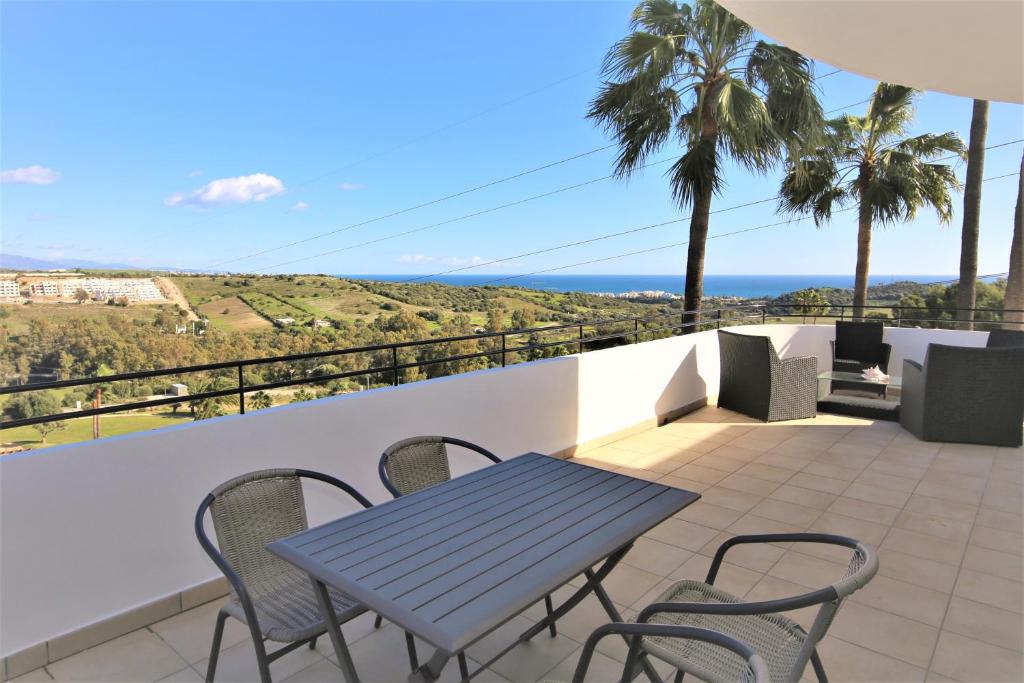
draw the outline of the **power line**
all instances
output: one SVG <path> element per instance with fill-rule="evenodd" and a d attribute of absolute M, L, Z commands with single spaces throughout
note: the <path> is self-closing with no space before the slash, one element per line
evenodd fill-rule
<path fill-rule="evenodd" d="M 306 243 L 410 212 L 491 187 L 591 155 L 615 146 L 615 142 L 608 145 L 586 151 L 483 184 L 386 214 L 297 240 L 274 247 L 212 264 L 206 268 L 211 269 L 219 266 L 256 257 L 298 245 Z"/>
<path fill-rule="evenodd" d="M 454 273 L 483 267 L 509 261 L 556 251 L 625 235 L 632 234 L 691 220 L 687 218 L 675 219 L 616 232 L 533 251 L 450 269 L 436 273 L 414 277 L 399 281 L 399 284 L 425 280 Z M 711 211 L 709 216 L 778 200 L 779 195 Z M 1024 142 L 1024 138 L 1019 140 L 1002 143 L 986 148 L 986 150 Z M 984 181 L 995 180 L 1018 174 L 1007 175 L 988 178 Z M 955 155 L 945 158 L 954 158 Z"/>
<path fill-rule="evenodd" d="M 615 147 L 616 142 L 524 171 L 481 185 L 470 188 L 367 220 L 351 224 L 274 247 L 233 258 L 216 262 L 205 267 L 206 270 L 256 257 L 320 239 L 436 204 L 500 184 L 599 152 Z M 494 107 L 470 118 L 474 118 L 484 113 L 531 95 L 550 86 L 541 89 Z M 814 80 L 820 80 L 842 72 L 838 69 L 814 78 Z M 862 104 L 871 100 L 867 100 L 829 111 L 825 114 Z M 302 187 L 323 178 L 334 171 L 297 186 Z M 558 81 L 557 84 L 578 76 L 590 69 Z M 456 123 L 445 127 L 435 133 L 460 124 Z M 383 155 L 388 152 L 383 152 L 371 158 Z M 412 144 L 415 140 L 402 145 Z"/>
<path fill-rule="evenodd" d="M 687 245 L 689 240 L 630 252 L 544 269 L 523 274 L 507 276 L 473 283 L 473 286 L 480 286 L 513 280 L 575 267 L 613 260 Z M 708 237 L 707 240 L 718 239 L 790 224 L 809 219 L 813 216 L 803 216 L 784 221 L 741 229 Z M 981 182 L 986 182 L 1020 175 L 1019 171 L 1007 174 L 986 178 Z M 833 212 L 833 214 L 844 213 L 859 208 L 855 206 Z"/>
<path fill-rule="evenodd" d="M 583 187 L 613 178 L 615 174 L 608 175 L 532 196 L 497 206 L 481 210 L 443 221 L 387 235 L 379 238 L 345 246 L 340 248 L 310 255 L 258 269 L 252 272 L 261 272 L 300 262 L 322 257 L 381 242 L 439 227 L 525 203 Z M 667 163 L 673 159 L 665 159 L 643 165 L 637 170 Z"/>

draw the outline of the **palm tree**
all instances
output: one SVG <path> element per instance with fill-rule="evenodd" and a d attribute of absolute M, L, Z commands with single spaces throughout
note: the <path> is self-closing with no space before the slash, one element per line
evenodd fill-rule
<path fill-rule="evenodd" d="M 879 82 L 864 117 L 845 115 L 827 121 L 823 142 L 790 159 L 780 192 L 780 211 L 812 215 L 818 227 L 830 219 L 835 206 L 855 205 L 858 211 L 857 256 L 853 304 L 855 317 L 863 317 L 867 296 L 872 227 L 876 222 L 884 226 L 915 218 L 919 208 L 933 206 L 941 222 L 949 223 L 953 213 L 951 191 L 960 188 L 952 166 L 936 162 L 938 157 L 951 154 L 965 156 L 964 143 L 955 132 L 905 137 L 914 115 L 914 101 L 918 93 L 913 88 Z"/>
<path fill-rule="evenodd" d="M 259 410 L 271 407 L 272 403 L 272 400 L 269 394 L 264 391 L 257 391 L 250 396 L 248 400 L 248 407 L 252 410 Z"/>
<path fill-rule="evenodd" d="M 611 47 L 603 66 L 604 81 L 587 114 L 615 136 L 619 147 L 615 172 L 625 178 L 642 168 L 652 154 L 676 139 L 683 151 L 668 172 L 673 198 L 681 209 L 691 206 L 684 303 L 690 321 L 699 320 L 706 243 L 712 197 L 724 185 L 723 170 L 727 157 L 752 170 L 762 173 L 782 158 L 787 144 L 820 130 L 822 114 L 812 83 L 809 60 L 788 48 L 758 40 L 752 28 L 711 0 L 697 0 L 691 6 L 668 0 L 644 0 L 632 12 L 631 33 Z"/>
<path fill-rule="evenodd" d="M 1022 156 L 1020 172 L 1018 179 L 1018 195 L 1015 209 L 1012 241 L 1006 291 L 1004 301 L 1004 310 L 1009 312 L 1004 314 L 1004 320 L 1015 323 L 1014 327 L 1018 329 L 1024 329 L 1024 313 L 1015 312 L 1024 310 L 1024 235 L 1022 235 L 1022 220 L 1024 213 L 1024 156 Z"/>
<path fill-rule="evenodd" d="M 984 164 L 989 103 L 984 100 L 974 100 L 970 132 L 965 185 L 959 280 L 957 303 L 957 319 L 967 322 L 967 329 L 973 329 L 978 263 L 978 252 L 981 200 L 981 188 Z"/>

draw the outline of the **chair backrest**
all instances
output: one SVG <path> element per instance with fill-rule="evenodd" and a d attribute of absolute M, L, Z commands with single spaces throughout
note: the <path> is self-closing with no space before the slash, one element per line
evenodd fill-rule
<path fill-rule="evenodd" d="M 881 360 L 881 346 L 883 341 L 884 327 L 882 322 L 852 321 L 835 321 L 835 350 L 836 358 L 847 360 L 855 360 L 865 362 L 877 362 Z"/>
<path fill-rule="evenodd" d="M 1024 347 L 1024 330 L 1016 330 L 996 328 L 989 332 L 985 348 Z"/>
<path fill-rule="evenodd" d="M 397 498 L 449 480 L 451 475 L 447 449 L 448 444 L 460 446 L 476 452 L 495 463 L 500 462 L 499 458 L 485 449 L 475 444 L 451 437 L 437 436 L 419 436 L 402 440 L 388 447 L 381 456 L 379 463 L 379 475 L 384 486 Z"/>
<path fill-rule="evenodd" d="M 952 428 L 957 423 L 969 423 L 972 430 L 979 433 L 1000 432 L 1009 424 L 1015 423 L 1019 427 L 1024 417 L 1024 347 L 982 348 L 929 344 L 923 364 L 924 388 L 924 419 L 926 424 L 940 424 Z"/>
<path fill-rule="evenodd" d="M 718 330 L 720 365 L 719 405 L 748 415 L 767 415 L 771 396 L 772 370 L 780 361 L 769 337 Z"/>
<path fill-rule="evenodd" d="M 301 482 L 294 469 L 273 469 L 254 472 L 237 477 L 222 484 L 212 491 L 213 499 L 209 505 L 220 553 L 247 586 L 253 587 L 263 585 L 291 567 L 285 561 L 266 550 L 266 545 L 271 542 L 305 530 L 308 526 Z"/>

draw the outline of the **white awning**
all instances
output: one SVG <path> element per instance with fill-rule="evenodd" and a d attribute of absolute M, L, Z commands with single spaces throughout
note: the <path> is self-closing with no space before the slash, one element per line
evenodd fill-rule
<path fill-rule="evenodd" d="M 773 40 L 814 59 L 869 78 L 971 98 L 1017 103 L 1024 102 L 1024 0 L 717 0 L 722 5 Z"/>

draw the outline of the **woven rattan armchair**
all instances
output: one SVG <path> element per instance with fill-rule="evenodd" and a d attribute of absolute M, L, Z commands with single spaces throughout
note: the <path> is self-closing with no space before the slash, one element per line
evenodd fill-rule
<path fill-rule="evenodd" d="M 1024 347 L 1024 330 L 1018 330 L 995 328 L 989 332 L 986 343 L 986 348 Z"/>
<path fill-rule="evenodd" d="M 588 638 L 581 652 L 573 678 L 571 683 L 585 683 L 587 671 L 598 643 L 606 636 L 616 635 L 634 639 L 655 637 L 678 640 L 680 648 L 691 647 L 702 647 L 720 650 L 719 656 L 724 660 L 734 660 L 728 669 L 739 673 L 739 677 L 730 679 L 717 677 L 706 679 L 718 683 L 771 683 L 766 661 L 747 644 L 725 634 L 703 628 L 686 626 L 659 624 L 611 623 L 597 628 Z M 627 660 L 621 680 L 628 681 L 636 663 L 634 657 Z"/>
<path fill-rule="evenodd" d="M 900 425 L 923 441 L 956 442 L 1013 447 L 1021 446 L 1024 437 L 1024 347 L 979 348 L 929 344 L 923 365 L 911 360 L 904 360 L 901 394 Z"/>
<path fill-rule="evenodd" d="M 838 535 L 810 533 L 785 533 L 737 536 L 725 541 L 717 550 L 705 581 L 685 580 L 674 583 L 652 604 L 642 610 L 636 621 L 643 624 L 650 623 L 695 626 L 720 632 L 748 644 L 766 661 L 772 681 L 795 683 L 800 680 L 809 660 L 820 683 L 828 682 L 816 648 L 830 626 L 843 600 L 869 582 L 878 571 L 878 559 L 873 550 L 856 540 Z M 792 542 L 829 544 L 851 548 L 852 554 L 846 574 L 831 585 L 798 596 L 759 602 L 746 602 L 713 585 L 726 552 L 735 545 L 755 543 L 788 543 Z M 628 658 L 635 658 L 640 652 L 670 662 L 678 670 L 677 681 L 687 672 L 703 680 L 743 680 L 745 663 L 734 657 L 724 657 L 721 648 L 659 636 L 650 636 L 632 644 Z M 809 631 L 781 613 L 812 606 L 820 607 Z"/>
<path fill-rule="evenodd" d="M 883 342 L 884 326 L 882 322 L 855 321 L 835 321 L 835 339 L 830 341 L 832 356 L 832 371 L 860 373 L 864 370 L 876 366 L 888 374 L 888 365 L 891 353 L 891 346 Z M 853 390 L 871 392 L 885 397 L 886 386 L 873 387 L 860 383 L 845 382 L 834 380 L 831 384 L 832 390 Z"/>
<path fill-rule="evenodd" d="M 817 405 L 817 360 L 814 356 L 783 359 L 779 358 L 769 337 L 737 333 L 718 330 L 720 358 L 720 380 L 718 406 L 769 422 L 815 417 Z"/>
<path fill-rule="evenodd" d="M 231 595 L 217 617 L 206 677 L 207 683 L 214 680 L 225 621 L 230 616 L 248 625 L 256 653 L 261 683 L 271 683 L 269 663 L 305 644 L 315 648 L 317 638 L 327 630 L 320 603 L 325 597 L 317 594 L 309 575 L 265 549 L 268 543 L 304 530 L 308 527 L 301 478 L 314 479 L 341 489 L 366 509 L 372 504 L 351 486 L 329 475 L 301 469 L 267 469 L 239 476 L 218 486 L 200 503 L 195 520 L 195 531 L 200 544 L 228 580 Z M 328 595 L 341 624 L 366 612 L 365 608 L 343 593 L 328 588 Z M 350 683 L 357 680 L 353 663 L 343 640 L 337 649 L 341 667 Z M 218 545 L 212 543 L 204 529 L 206 510 L 210 511 Z M 264 639 L 287 644 L 273 652 L 267 653 Z M 414 670 L 417 665 L 411 636 L 407 634 L 410 662 Z"/>

